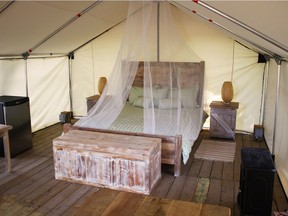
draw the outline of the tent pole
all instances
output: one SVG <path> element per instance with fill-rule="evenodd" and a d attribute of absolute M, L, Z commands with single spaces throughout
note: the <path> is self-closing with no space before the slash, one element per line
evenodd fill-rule
<path fill-rule="evenodd" d="M 25 62 L 25 78 L 26 82 L 25 80 L 26 84 L 26 96 L 27 98 L 29 94 L 28 93 L 28 62 L 27 61 L 29 54 L 27 51 L 26 53 L 22 54 L 22 56 Z"/>
<path fill-rule="evenodd" d="M 29 94 L 28 93 L 28 64 L 27 59 L 23 60 L 25 61 L 25 72 L 26 86 L 26 96 L 27 98 Z"/>
<path fill-rule="evenodd" d="M 264 121 L 265 107 L 265 102 L 264 102 L 267 96 L 267 90 L 269 75 L 269 60 L 270 60 L 269 56 L 267 56 L 265 55 L 266 62 L 264 68 L 263 80 L 262 92 L 261 101 L 260 114 L 259 123 L 260 125 L 264 125 Z"/>
<path fill-rule="evenodd" d="M 68 64 L 69 62 L 69 75 L 68 73 L 69 79 L 69 91 L 70 107 L 70 111 L 74 110 L 73 109 L 72 91 L 72 78 L 71 80 L 72 74 L 72 61 L 74 58 L 74 53 L 69 53 L 68 58 L 69 60 Z"/>
<path fill-rule="evenodd" d="M 160 44 L 160 37 L 159 39 L 160 35 L 160 29 L 159 31 L 160 25 L 160 2 L 158 2 L 157 5 L 157 62 L 161 61 L 160 60 L 160 47 L 159 42 Z"/>
<path fill-rule="evenodd" d="M 14 0 L 12 1 L 10 1 L 5 4 L 1 9 L 0 7 L 0 14 L 3 12 L 16 1 Z"/>
<path fill-rule="evenodd" d="M 282 61 L 278 59 L 275 59 L 276 62 L 278 66 L 277 75 L 277 80 L 276 93 L 275 110 L 274 121 L 273 138 L 272 149 L 272 153 L 273 161 L 275 158 L 275 146 L 276 134 L 277 118 L 278 109 L 279 101 L 280 82 L 281 69 L 281 65 Z"/>
<path fill-rule="evenodd" d="M 232 17 L 220 11 L 213 7 L 202 1 L 197 0 L 193 0 L 193 2 L 197 3 L 202 6 L 211 11 L 221 16 L 226 19 L 243 28 L 264 40 L 272 44 L 280 49 L 286 51 L 284 52 L 288 52 L 288 48 L 284 45 L 276 41 L 264 34 L 247 25 Z"/>

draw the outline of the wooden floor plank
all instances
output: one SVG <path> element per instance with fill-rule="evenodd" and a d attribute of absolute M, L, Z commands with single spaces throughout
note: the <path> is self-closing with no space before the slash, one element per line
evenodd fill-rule
<path fill-rule="evenodd" d="M 193 161 L 188 173 L 188 176 L 198 176 L 200 172 L 203 161 L 204 160 L 200 159 L 193 158 Z"/>
<path fill-rule="evenodd" d="M 145 198 L 145 197 L 146 196 L 133 193 L 120 193 L 115 200 L 104 212 L 102 215 L 103 216 L 110 216 L 114 215 L 117 216 L 121 216 L 134 215 L 139 207 L 141 205 Z"/>
<path fill-rule="evenodd" d="M 259 145 L 256 145 L 253 138 L 251 138 L 253 137 L 247 134 L 243 134 L 242 138 L 243 140 L 243 147 L 248 148 L 252 148 L 257 146 Z"/>
<path fill-rule="evenodd" d="M 221 191 L 221 196 L 219 205 L 224 206 L 231 208 L 231 209 L 233 213 L 234 205 L 234 192 L 235 190 L 234 185 L 234 181 L 224 180 L 222 180 Z"/>
<path fill-rule="evenodd" d="M 21 210 L 21 215 L 23 216 L 31 214 L 34 211 L 42 204 L 45 200 L 41 202 L 41 197 L 46 197 L 46 199 L 49 199 L 49 196 L 51 196 L 51 190 L 52 192 L 54 187 L 58 188 L 60 187 L 56 185 L 60 183 L 53 178 L 51 179 L 49 179 L 47 183 L 41 186 L 36 190 L 32 193 L 28 194 L 25 198 L 25 204 Z M 61 187 L 62 188 L 63 188 L 63 184 Z M 67 183 L 66 183 L 67 185 L 69 184 Z"/>
<path fill-rule="evenodd" d="M 197 205 L 196 203 L 188 202 L 183 202 L 175 200 L 171 205 L 171 206 L 170 210 L 168 214 L 172 216 L 175 215 L 187 216 L 200 215 L 201 209 L 201 205 Z"/>
<path fill-rule="evenodd" d="M 38 187 L 44 184 L 50 179 L 54 178 L 54 171 L 52 166 L 49 166 L 44 169 L 41 170 L 38 174 L 39 175 L 34 175 L 5 192 L 5 194 L 17 194 L 17 198 L 20 199 L 26 196 L 33 191 L 38 189 Z"/>
<path fill-rule="evenodd" d="M 115 200 L 121 191 L 116 191 L 68 182 L 56 180 L 53 174 L 53 167 L 52 140 L 57 137 L 62 133 L 62 124 L 56 124 L 51 127 L 38 131 L 33 134 L 33 148 L 12 158 L 12 171 L 9 175 L 4 173 L 0 173 L 0 215 L 9 215 L 13 216 L 18 215 L 62 215 L 66 216 L 75 215 L 89 215 L 114 214 L 109 207 L 115 201 L 114 208 L 119 209 L 125 206 Z M 151 195 L 155 195 L 154 200 L 148 200 L 144 206 L 144 200 L 137 201 L 136 196 L 134 200 L 132 195 L 126 199 L 128 204 L 132 202 L 126 211 L 132 214 L 134 207 L 140 205 L 143 213 L 145 208 L 151 204 L 152 207 L 151 214 L 156 212 L 160 214 L 164 212 L 177 202 L 167 201 L 167 203 L 159 203 L 160 198 L 170 198 L 191 202 L 195 197 L 200 183 L 204 179 L 208 179 L 208 189 L 204 187 L 204 196 L 202 201 L 206 204 L 221 205 L 231 208 L 232 212 L 232 216 L 239 216 L 240 214 L 237 204 L 237 199 L 239 184 L 241 160 L 241 147 L 268 148 L 263 140 L 255 140 L 251 134 L 237 133 L 235 138 L 236 146 L 235 158 L 233 163 L 202 160 L 193 158 L 193 155 L 200 144 L 202 139 L 210 139 L 209 130 L 203 130 L 193 146 L 190 158 L 186 164 L 182 164 L 181 176 L 176 179 L 173 175 L 173 166 L 162 166 L 162 178 L 153 190 Z M 281 212 L 288 207 L 287 199 L 284 191 L 277 175 L 275 175 L 274 192 L 272 208 L 276 212 L 277 206 Z M 4 169 L 5 163 L 4 159 L 0 157 L 0 168 Z M 176 211 L 181 212 L 180 207 Z M 141 214 L 140 210 L 137 214 Z"/>
<path fill-rule="evenodd" d="M 0 194 L 4 193 L 6 191 L 22 182 L 26 179 L 48 166 L 52 166 L 52 161 L 50 160 L 44 160 L 44 161 L 34 168 L 22 173 L 23 174 L 17 174 L 15 173 L 9 174 L 14 177 L 6 181 L 6 176 L 5 178 L 0 180 Z"/>
<path fill-rule="evenodd" d="M 239 181 L 234 181 L 234 200 L 233 215 L 236 216 L 240 216 L 240 212 L 239 207 L 237 200 L 238 195 L 239 191 Z"/>
<path fill-rule="evenodd" d="M 37 198 L 30 202 L 28 201 L 28 205 L 24 207 L 27 214 L 28 215 L 35 213 L 38 209 L 39 208 L 47 202 L 54 199 L 58 193 L 61 193 L 64 189 L 70 185 L 70 183 L 66 182 L 60 182 L 54 179 L 50 179 L 52 180 L 48 181 L 49 186 L 53 186 L 47 191 L 46 192 L 42 191 L 42 192 Z"/>
<path fill-rule="evenodd" d="M 233 171 L 233 179 L 236 181 L 240 181 L 240 175 L 241 163 L 239 162 L 234 162 L 233 169 L 234 173 Z"/>
<path fill-rule="evenodd" d="M 75 216 L 92 215 L 102 215 L 104 212 L 109 206 L 116 198 L 120 193 L 120 191 L 105 189 L 100 189 L 100 190 L 96 192 L 86 199 L 85 203 L 84 204 L 79 206 L 77 210 L 71 215 Z"/>
<path fill-rule="evenodd" d="M 174 177 L 170 175 L 165 174 L 161 176 L 160 182 L 158 186 L 152 193 L 153 196 L 160 197 L 166 197 L 173 183 L 175 178 Z"/>
<path fill-rule="evenodd" d="M 187 176 L 185 184 L 182 191 L 181 192 L 179 199 L 185 201 L 192 201 L 192 200 L 194 196 L 195 191 L 198 180 L 198 178 L 191 176 Z"/>
<path fill-rule="evenodd" d="M 35 216 L 44 215 L 48 213 L 48 212 L 53 210 L 57 205 L 68 197 L 76 190 L 81 186 L 78 184 L 71 184 L 65 188 L 60 192 L 56 194 L 53 198 L 44 203 L 44 204 L 31 214 L 31 215 Z"/>
<path fill-rule="evenodd" d="M 11 181 L 12 179 L 17 178 L 22 174 L 23 174 L 30 171 L 31 170 L 35 169 L 38 166 L 44 162 L 50 159 L 51 158 L 45 157 L 40 157 L 36 156 L 38 157 L 31 157 L 31 158 L 27 160 L 25 159 L 20 159 L 21 163 L 18 163 L 17 161 L 17 166 L 14 166 L 12 163 L 12 172 L 8 175 L 6 174 L 2 176 L 0 176 L 0 185 L 2 185 L 6 183 Z"/>
<path fill-rule="evenodd" d="M 72 205 L 76 202 L 86 193 L 93 187 L 91 186 L 85 185 L 81 185 L 80 187 L 73 192 L 64 200 L 56 205 L 55 207 L 46 214 L 46 216 L 58 216 L 56 215 L 62 216 L 65 211 Z"/>
<path fill-rule="evenodd" d="M 154 215 L 164 216 L 167 215 L 170 206 L 172 202 L 172 200 L 156 198 L 157 197 L 145 197 L 145 198 L 141 205 L 135 214 L 135 216 Z"/>
<path fill-rule="evenodd" d="M 211 179 L 208 192 L 206 201 L 205 203 L 213 204 L 214 205 L 218 205 L 220 204 L 221 192 L 222 181 L 219 179 Z"/>
<path fill-rule="evenodd" d="M 222 178 L 223 166 L 224 162 L 220 161 L 214 161 L 213 164 L 211 172 L 211 179 L 220 179 Z"/>
<path fill-rule="evenodd" d="M 180 196 L 185 184 L 187 177 L 188 176 L 180 176 L 176 178 L 175 179 L 166 197 L 166 198 L 173 199 L 179 199 Z"/>
<path fill-rule="evenodd" d="M 213 164 L 213 162 L 208 160 L 203 160 L 203 162 L 198 176 L 202 178 L 209 178 L 210 176 Z"/>
<path fill-rule="evenodd" d="M 32 193 L 36 190 L 37 190 L 37 185 L 45 184 L 45 182 L 49 180 L 51 177 L 52 179 L 54 174 L 53 172 L 49 172 L 50 175 L 43 176 L 43 178 L 41 178 L 41 183 L 40 181 L 36 182 L 40 184 L 34 184 L 32 187 L 27 187 L 19 192 L 18 194 L 17 192 L 17 196 L 15 202 L 16 203 L 21 203 L 21 205 L 17 205 L 17 208 L 15 208 L 14 203 L 8 208 L 7 207 L 7 212 L 9 212 L 9 214 L 13 215 L 19 211 L 23 211 L 23 207 L 24 209 L 27 204 L 26 197 L 27 194 Z M 35 185 L 35 188 L 34 186 Z"/>
<path fill-rule="evenodd" d="M 62 216 L 70 216 L 74 214 L 75 212 L 79 211 L 79 209 L 84 203 L 88 198 L 98 191 L 99 191 L 99 188 L 95 187 L 90 187 L 92 188 L 81 197 L 72 205 L 68 208 L 67 208 L 65 212 L 62 213 Z"/>
<path fill-rule="evenodd" d="M 25 205 L 26 204 L 25 199 L 28 194 L 33 192 L 38 189 L 38 187 L 44 184 L 50 179 L 54 178 L 54 174 L 53 169 L 51 171 L 51 166 L 45 169 L 41 170 L 44 172 L 40 172 L 39 175 L 35 175 L 30 178 L 27 179 L 23 182 L 14 187 L 2 194 L 2 196 L 16 195 L 14 202 L 11 202 L 9 207 L 6 203 L 6 215 L 12 215 L 22 210 L 22 209 Z"/>
<path fill-rule="evenodd" d="M 234 176 L 234 164 L 230 162 L 228 163 L 224 163 L 223 167 L 222 176 L 222 180 L 233 180 Z"/>

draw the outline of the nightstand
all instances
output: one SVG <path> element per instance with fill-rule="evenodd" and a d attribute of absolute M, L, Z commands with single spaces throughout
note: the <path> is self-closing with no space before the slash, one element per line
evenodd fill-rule
<path fill-rule="evenodd" d="M 235 138 L 236 116 L 238 107 L 239 107 L 239 103 L 237 102 L 232 102 L 228 104 L 225 103 L 221 101 L 213 101 L 210 105 L 211 110 L 210 111 L 210 136 L 213 137 L 220 138 L 235 139 Z"/>
<path fill-rule="evenodd" d="M 100 95 L 96 94 L 98 95 L 94 95 L 86 98 L 87 102 L 87 112 L 96 104 L 100 97 Z"/>

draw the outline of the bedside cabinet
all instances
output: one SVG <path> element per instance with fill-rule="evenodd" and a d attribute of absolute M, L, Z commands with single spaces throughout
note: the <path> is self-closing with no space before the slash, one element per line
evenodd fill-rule
<path fill-rule="evenodd" d="M 87 106 L 87 112 L 96 104 L 100 97 L 100 95 L 94 95 L 86 98 Z"/>
<path fill-rule="evenodd" d="M 232 102 L 228 104 L 225 103 L 221 101 L 213 101 L 210 105 L 210 136 L 213 137 L 220 138 L 235 139 L 235 138 L 236 116 L 238 107 L 239 107 L 239 103 L 237 102 Z"/>

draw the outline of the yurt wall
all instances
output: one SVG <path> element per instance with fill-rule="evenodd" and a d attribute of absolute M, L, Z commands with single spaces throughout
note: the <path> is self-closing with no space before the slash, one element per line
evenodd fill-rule
<path fill-rule="evenodd" d="M 48 126 L 57 122 L 59 122 L 59 114 L 63 111 L 70 111 L 69 86 L 69 78 L 68 61 L 66 56 L 61 58 L 41 59 L 30 59 L 28 62 L 28 81 L 29 87 L 28 92 L 31 102 L 31 123 L 34 130 L 36 130 Z"/>
<path fill-rule="evenodd" d="M 26 80 L 25 61 L 21 59 L 16 59 L 12 60 L 1 60 L 0 63 L 0 94 L 3 95 L 9 95 L 26 96 Z"/>
<path fill-rule="evenodd" d="M 59 121 L 59 115 L 61 111 L 70 110 L 69 89 L 69 74 L 67 57 L 60 57 L 56 58 L 42 58 L 23 60 L 24 59 L 12 60 L 0 60 L 0 95 L 28 96 L 30 101 L 30 107 L 32 131 L 36 131 Z"/>
<path fill-rule="evenodd" d="M 74 60 L 72 60 L 72 74 L 71 78 L 72 84 L 72 91 L 73 111 L 75 116 L 81 116 L 86 115 L 87 110 L 86 105 L 86 98 L 95 94 L 99 94 L 98 89 L 98 83 L 99 77 L 108 77 L 113 68 L 120 46 L 124 26 L 124 22 L 114 28 L 77 51 L 74 55 Z"/>
<path fill-rule="evenodd" d="M 268 87 L 266 97 L 265 105 L 264 126 L 265 138 L 271 152 L 275 157 L 275 162 L 278 173 L 281 179 L 282 184 L 285 190 L 286 196 L 288 196 L 288 167 L 287 163 L 288 147 L 287 143 L 288 137 L 287 131 L 288 127 L 287 106 L 288 108 L 288 89 L 287 85 L 288 79 L 288 66 L 287 62 L 280 62 L 276 63 L 272 58 L 270 61 L 270 67 L 268 83 Z M 276 84 L 279 79 L 279 85 Z M 278 101 L 277 98 L 277 91 L 278 93 Z M 276 120 L 275 117 L 275 112 L 276 114 Z M 274 130 L 274 125 L 276 126 Z"/>

